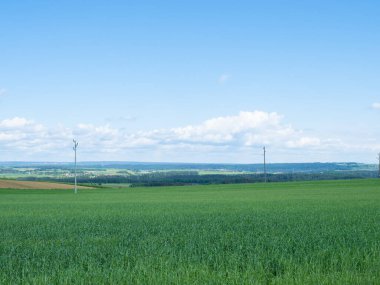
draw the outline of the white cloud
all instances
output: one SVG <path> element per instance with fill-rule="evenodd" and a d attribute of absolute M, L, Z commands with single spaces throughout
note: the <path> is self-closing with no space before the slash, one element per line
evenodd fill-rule
<path fill-rule="evenodd" d="M 33 121 L 28 120 L 24 118 L 16 117 L 9 119 L 5 119 L 1 121 L 0 122 L 0 128 L 22 128 L 28 126 L 33 125 Z"/>
<path fill-rule="evenodd" d="M 372 108 L 375 109 L 376 109 L 380 110 L 380 103 L 378 102 L 376 102 L 372 104 Z"/>
<path fill-rule="evenodd" d="M 338 138 L 322 138 L 295 128 L 290 124 L 285 122 L 283 116 L 275 112 L 252 111 L 254 112 L 241 112 L 237 115 L 212 118 L 198 124 L 168 129 L 162 129 L 129 133 L 122 129 L 107 125 L 79 124 L 72 129 L 61 125 L 51 128 L 27 119 L 18 117 L 0 120 L 0 148 L 10 154 L 19 155 L 14 160 L 25 157 L 37 157 L 42 160 L 67 160 L 71 155 L 72 138 L 76 138 L 80 144 L 81 155 L 83 160 L 160 160 L 205 161 L 218 159 L 222 163 L 226 157 L 234 162 L 252 161 L 252 153 L 261 151 L 261 147 L 265 145 L 272 152 L 283 154 L 290 159 L 292 154 L 296 154 L 298 161 L 305 161 L 311 158 L 310 154 L 323 154 L 329 159 L 328 152 L 359 152 L 376 150 L 379 146 L 377 140 L 370 141 L 344 142 Z"/>
<path fill-rule="evenodd" d="M 287 144 L 288 147 L 293 148 L 312 147 L 320 146 L 321 145 L 321 141 L 319 138 L 311 137 L 302 137 L 298 139 L 293 141 L 288 141 Z"/>
<path fill-rule="evenodd" d="M 219 83 L 222 84 L 226 82 L 226 81 L 230 79 L 230 75 L 226 74 L 222 74 L 222 76 L 221 74 L 218 80 Z"/>
<path fill-rule="evenodd" d="M 270 113 L 259 111 L 255 111 L 253 112 L 241 112 L 235 116 L 229 116 L 210 119 L 198 125 L 192 125 L 180 128 L 175 128 L 167 131 L 168 135 L 173 140 L 204 143 L 227 144 L 232 143 L 245 145 L 253 144 L 252 136 L 259 135 L 260 139 L 257 143 L 262 143 L 261 139 L 268 135 L 270 132 L 276 130 L 276 133 L 280 135 L 283 129 L 289 127 L 280 123 L 282 117 L 276 113 Z"/>

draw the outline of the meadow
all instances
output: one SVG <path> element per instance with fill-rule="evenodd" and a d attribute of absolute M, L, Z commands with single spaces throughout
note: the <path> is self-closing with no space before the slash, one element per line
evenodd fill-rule
<path fill-rule="evenodd" d="M 80 190 L 76 196 L 69 190 L 28 190 L 0 189 L 0 284 L 380 284 L 380 180 L 360 180 L 223 185 Z"/>

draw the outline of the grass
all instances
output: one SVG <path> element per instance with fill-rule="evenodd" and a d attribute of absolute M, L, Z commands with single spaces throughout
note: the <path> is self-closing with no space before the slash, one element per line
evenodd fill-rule
<path fill-rule="evenodd" d="M 176 187 L 81 190 L 77 196 L 70 191 L 0 190 L 0 284 L 342 284 L 380 284 L 380 180 L 354 180 L 244 185 L 223 185 Z"/>

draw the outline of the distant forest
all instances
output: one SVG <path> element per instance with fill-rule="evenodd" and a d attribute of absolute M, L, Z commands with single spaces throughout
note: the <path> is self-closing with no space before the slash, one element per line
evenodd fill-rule
<path fill-rule="evenodd" d="M 257 183 L 266 181 L 262 164 L 201 164 L 179 163 L 145 163 L 123 162 L 83 162 L 78 164 L 78 183 L 100 187 L 104 186 L 109 183 L 119 183 L 128 184 L 132 187 L 143 186 L 157 186 L 211 184 Z M 345 179 L 370 178 L 378 177 L 377 165 L 365 164 L 352 162 L 348 163 L 287 163 L 267 164 L 267 182 L 273 182 Z M 12 162 L 0 163 L 0 175 L 5 178 L 34 181 L 46 181 L 68 183 L 73 183 L 73 167 L 71 163 Z"/>
<path fill-rule="evenodd" d="M 101 186 L 108 183 L 128 183 L 131 187 L 144 186 L 170 186 L 206 184 L 222 184 L 245 183 L 255 183 L 264 182 L 265 178 L 263 173 L 257 174 L 211 174 L 201 175 L 194 171 L 169 171 L 167 172 L 156 172 L 134 175 L 101 175 L 94 177 L 78 177 L 78 183 L 87 184 L 91 184 L 95 186 Z M 274 182 L 299 181 L 316 180 L 354 179 L 363 178 L 374 178 L 378 177 L 377 171 L 352 171 L 338 172 L 330 171 L 332 172 L 314 173 L 283 173 L 275 174 L 271 173 L 267 174 L 267 182 Z M 21 180 L 38 181 L 50 181 L 68 183 L 73 183 L 72 178 L 33 177 L 26 177 Z"/>
<path fill-rule="evenodd" d="M 135 171 L 154 171 L 163 170 L 167 171 L 172 170 L 205 170 L 230 171 L 253 172 L 263 172 L 263 163 L 247 164 L 233 164 L 211 163 L 170 163 L 148 162 L 132 162 L 98 161 L 96 162 L 78 162 L 78 168 L 87 169 L 123 169 Z M 267 170 L 269 173 L 284 172 L 312 172 L 365 170 L 370 170 L 374 171 L 377 169 L 377 165 L 352 162 L 345 162 L 341 163 L 337 162 L 333 162 L 323 163 L 315 162 L 313 163 L 267 163 Z M 47 169 L 73 169 L 73 163 L 63 162 L 0 162 L 0 167 L 5 167 L 26 168 L 31 167 L 38 168 L 42 170 Z"/>

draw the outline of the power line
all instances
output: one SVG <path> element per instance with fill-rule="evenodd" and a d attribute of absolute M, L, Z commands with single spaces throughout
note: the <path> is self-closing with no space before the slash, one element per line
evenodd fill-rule
<path fill-rule="evenodd" d="M 73 143 L 74 143 L 73 149 L 75 154 L 74 167 L 74 174 L 75 184 L 74 193 L 77 194 L 77 151 L 78 143 L 77 141 L 73 139 Z"/>

